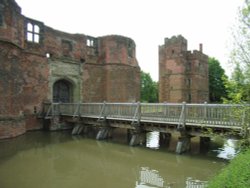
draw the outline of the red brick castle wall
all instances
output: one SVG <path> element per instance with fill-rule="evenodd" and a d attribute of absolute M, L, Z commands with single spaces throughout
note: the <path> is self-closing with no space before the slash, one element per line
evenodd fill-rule
<path fill-rule="evenodd" d="M 0 101 L 0 138 L 4 138 L 13 137 L 22 134 L 28 130 L 39 129 L 43 126 L 36 117 L 44 101 L 54 101 L 54 86 L 61 81 L 67 85 L 69 89 L 69 102 L 127 102 L 138 101 L 140 96 L 140 68 L 136 59 L 135 49 L 136 47 L 133 40 L 126 37 L 115 35 L 100 37 L 94 37 L 82 34 L 71 34 L 56 30 L 47 26 L 42 22 L 25 17 L 21 13 L 21 9 L 14 0 L 0 0 Z"/>

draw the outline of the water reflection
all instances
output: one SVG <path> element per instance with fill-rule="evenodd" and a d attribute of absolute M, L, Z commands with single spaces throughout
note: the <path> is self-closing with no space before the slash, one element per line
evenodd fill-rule
<path fill-rule="evenodd" d="M 136 182 L 136 187 L 134 188 L 153 188 L 151 187 L 158 188 L 172 188 L 176 187 L 176 182 L 165 182 L 163 178 L 162 178 L 157 170 L 153 170 L 148 168 L 149 167 L 141 167 L 140 176 L 140 180 Z M 185 188 L 204 188 L 206 187 L 208 182 L 207 181 L 203 181 L 196 179 L 191 178 L 193 177 L 187 177 L 186 182 L 185 181 L 186 185 Z"/>
<path fill-rule="evenodd" d="M 136 188 L 146 187 L 150 187 L 154 186 L 159 187 L 164 187 L 164 182 L 163 178 L 159 175 L 157 170 L 151 170 L 147 167 L 141 167 L 140 176 L 140 181 L 138 182 L 136 182 Z"/>
<path fill-rule="evenodd" d="M 193 179 L 192 177 L 188 177 L 186 181 L 186 188 L 206 188 L 207 187 L 207 183 L 209 182 L 206 181 L 202 181 Z"/>
<path fill-rule="evenodd" d="M 201 154 L 211 156 L 216 156 L 216 157 L 229 160 L 235 157 L 239 151 L 238 150 L 239 140 L 233 139 L 227 139 L 220 137 L 216 137 L 212 139 L 211 140 L 211 144 L 208 144 L 204 146 L 202 146 L 203 148 L 199 147 L 201 146 L 200 144 L 199 137 L 193 137 L 191 143 L 191 149 L 190 153 L 193 154 Z M 146 147 L 152 149 L 160 149 L 164 148 L 168 150 L 169 151 L 174 152 L 178 138 L 178 135 L 173 135 L 171 139 L 171 144 L 161 143 L 160 140 L 160 133 L 158 132 L 148 132 L 146 136 Z"/>
<path fill-rule="evenodd" d="M 153 149 L 159 149 L 160 145 L 159 141 L 160 139 L 160 135 L 159 137 L 160 133 L 158 132 L 148 132 L 146 136 L 147 140 L 146 143 L 146 147 Z"/>
<path fill-rule="evenodd" d="M 217 157 L 225 159 L 231 159 L 235 157 L 238 152 L 237 148 L 239 147 L 237 146 L 239 141 L 237 140 L 232 139 L 228 139 L 224 141 L 223 147 L 219 148 L 215 150 L 213 150 L 217 153 Z"/>
<path fill-rule="evenodd" d="M 129 147 L 125 144 L 118 144 L 111 142 L 98 141 L 80 136 L 74 138 L 68 133 L 63 132 L 51 133 L 36 132 L 8 141 L 0 142 L 0 187 L 7 188 L 11 188 L 15 187 L 22 188 L 50 188 L 54 187 L 67 188 L 69 187 L 80 188 L 84 187 L 89 188 L 95 187 L 110 188 L 148 188 L 152 187 L 159 188 L 202 188 L 201 183 L 206 181 L 215 174 L 225 165 L 224 161 L 219 160 L 215 158 L 209 158 L 197 156 L 178 155 L 164 151 L 160 148 L 154 151 L 140 147 Z M 159 138 L 159 134 L 151 134 L 151 140 Z M 159 141 L 158 146 L 152 144 L 153 148 L 159 147 Z"/>

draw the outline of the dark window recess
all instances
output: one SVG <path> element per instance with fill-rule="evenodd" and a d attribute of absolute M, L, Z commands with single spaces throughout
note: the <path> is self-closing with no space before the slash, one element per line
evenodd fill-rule
<path fill-rule="evenodd" d="M 1 11 L 0 12 L 0 26 L 3 26 L 3 15 Z"/>
<path fill-rule="evenodd" d="M 188 95 L 188 102 L 190 103 L 192 101 L 192 97 L 190 93 Z"/>
<path fill-rule="evenodd" d="M 81 58 L 80 61 L 81 63 L 85 63 L 85 59 L 83 58 Z"/>
<path fill-rule="evenodd" d="M 187 80 L 187 86 L 190 87 L 191 87 L 191 79 L 189 77 Z"/>
<path fill-rule="evenodd" d="M 131 42 L 129 42 L 128 45 L 128 55 L 129 57 L 133 57 L 133 46 Z"/>
<path fill-rule="evenodd" d="M 72 44 L 71 42 L 66 40 L 62 40 L 62 50 L 63 56 L 68 57 L 70 57 L 70 53 L 71 53 L 73 49 Z"/>
<path fill-rule="evenodd" d="M 40 27 L 38 25 L 34 24 L 33 24 L 29 22 L 28 24 L 27 22 L 27 31 L 26 35 L 27 39 L 28 42 L 39 43 L 40 43 Z"/>
<path fill-rule="evenodd" d="M 187 62 L 187 66 L 186 69 L 187 71 L 191 71 L 191 62 Z"/>

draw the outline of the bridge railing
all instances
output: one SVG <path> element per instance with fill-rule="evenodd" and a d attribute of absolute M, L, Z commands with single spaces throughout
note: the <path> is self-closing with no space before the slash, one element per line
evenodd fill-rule
<path fill-rule="evenodd" d="M 167 122 L 175 122 L 175 123 L 179 122 L 181 113 L 183 106 L 182 104 L 174 103 L 142 103 L 141 106 L 141 120 L 144 121 L 148 121 Z"/>
<path fill-rule="evenodd" d="M 178 124 L 184 126 L 190 124 L 194 125 L 197 124 L 202 125 L 202 124 L 211 126 L 215 125 L 220 126 L 231 126 L 240 127 L 244 125 L 249 125 L 250 117 L 248 114 L 250 114 L 249 106 L 238 105 L 216 104 L 206 104 L 208 103 L 200 104 L 172 103 L 105 103 L 53 103 L 50 107 L 47 105 L 43 108 L 47 111 L 47 115 L 66 115 L 76 117 L 89 117 L 113 119 L 125 120 L 129 120 L 133 122 L 138 122 L 142 121 L 147 122 L 152 122 L 169 123 Z"/>
<path fill-rule="evenodd" d="M 136 103 L 106 103 L 105 110 L 103 116 L 104 116 L 108 118 L 117 119 L 133 120 L 133 119 L 135 115 L 138 104 Z"/>
<path fill-rule="evenodd" d="M 91 117 L 97 117 L 99 116 L 101 112 L 103 107 L 103 103 L 58 103 L 57 105 L 61 106 L 60 107 L 60 113 L 61 115 L 74 116 L 80 116 L 82 115 Z"/>
<path fill-rule="evenodd" d="M 246 113 L 246 109 L 244 106 L 240 105 L 235 105 L 215 104 L 187 104 L 186 113 L 186 123 L 195 123 L 211 125 L 232 126 L 239 126 L 243 125 L 245 117 L 244 116 L 245 111 Z"/>

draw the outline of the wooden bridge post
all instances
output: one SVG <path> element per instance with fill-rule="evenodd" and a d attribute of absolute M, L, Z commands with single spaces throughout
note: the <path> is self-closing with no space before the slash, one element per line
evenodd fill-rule
<path fill-rule="evenodd" d="M 177 143 L 176 149 L 176 153 L 179 154 L 181 154 L 190 150 L 191 148 L 191 136 L 186 134 L 185 136 L 184 134 L 180 137 L 179 138 L 179 139 Z"/>
<path fill-rule="evenodd" d="M 183 102 L 182 105 L 181 113 L 179 119 L 179 123 L 177 129 L 180 131 L 185 131 L 186 119 L 186 102 Z"/>
<path fill-rule="evenodd" d="M 104 121 L 100 123 L 102 124 L 101 127 L 98 132 L 96 136 L 96 140 L 102 140 L 107 139 L 111 137 L 110 134 L 112 129 L 108 124 L 106 121 L 107 120 L 102 120 Z"/>
<path fill-rule="evenodd" d="M 77 135 L 81 134 L 84 130 L 85 126 L 84 125 L 80 123 L 76 123 L 73 129 L 71 134 L 73 135 Z"/>
<path fill-rule="evenodd" d="M 99 122 L 101 127 L 98 132 L 96 136 L 96 139 L 99 140 L 103 140 L 109 138 L 110 132 L 112 129 L 109 125 L 107 121 L 106 116 L 109 114 L 105 114 L 107 106 L 106 102 L 104 100 L 103 105 L 101 111 L 101 113 L 97 121 Z"/>
<path fill-rule="evenodd" d="M 179 130 L 181 135 L 177 143 L 176 149 L 176 153 L 179 154 L 189 151 L 191 147 L 191 136 L 187 134 L 186 129 L 186 111 L 187 111 L 186 107 L 186 102 L 183 102 L 182 105 L 182 109 L 180 117 L 178 126 L 178 130 Z"/>
<path fill-rule="evenodd" d="M 132 125 L 135 129 L 129 132 L 130 136 L 129 134 L 130 139 L 129 144 L 130 146 L 134 146 L 138 145 L 143 144 L 146 142 L 146 132 L 142 130 L 140 126 L 141 116 L 141 103 L 139 102 L 137 102 L 137 104 L 134 115 L 132 123 L 131 123 Z"/>
<path fill-rule="evenodd" d="M 142 145 L 146 143 L 146 132 L 141 130 L 142 131 L 130 131 L 130 132 L 129 139 L 130 137 L 129 145 L 131 146 Z"/>
<path fill-rule="evenodd" d="M 96 136 L 96 139 L 99 140 L 103 140 L 109 138 L 109 134 L 111 130 L 111 128 L 107 126 L 108 127 L 102 127 L 98 132 Z"/>
<path fill-rule="evenodd" d="M 160 132 L 160 144 L 164 144 L 168 146 L 169 146 L 171 139 L 172 136 L 171 133 L 168 133 Z"/>
<path fill-rule="evenodd" d="M 51 116 L 49 129 L 50 131 L 59 130 L 61 129 L 60 114 L 60 110 L 59 110 L 60 108 L 59 107 L 60 103 L 51 103 Z"/>

